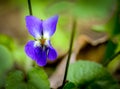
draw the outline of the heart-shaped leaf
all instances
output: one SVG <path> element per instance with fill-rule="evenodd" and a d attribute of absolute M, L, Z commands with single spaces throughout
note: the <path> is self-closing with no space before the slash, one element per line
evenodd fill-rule
<path fill-rule="evenodd" d="M 5 74 L 11 67 L 12 69 L 13 62 L 11 54 L 7 48 L 1 45 L 0 46 L 0 88 L 4 86 L 6 74 Z"/>
<path fill-rule="evenodd" d="M 116 84 L 117 86 L 116 82 L 109 73 L 103 66 L 94 62 L 86 61 L 81 61 L 83 60 L 79 61 L 78 61 L 72 64 L 70 64 L 68 71 L 67 79 L 68 81 L 73 83 L 78 87 L 88 89 L 93 89 L 91 85 L 97 86 L 97 85 L 101 87 L 103 87 L 99 89 L 103 89 L 104 85 L 105 86 L 107 87 L 104 89 L 110 89 L 106 86 L 109 85 L 114 86 Z M 86 88 L 88 87 L 90 86 L 90 88 Z"/>
<path fill-rule="evenodd" d="M 16 70 L 18 71 L 15 71 L 11 72 L 8 76 L 6 80 L 6 89 L 50 89 L 50 86 L 48 78 L 46 74 L 42 68 L 35 68 L 31 69 L 31 70 L 26 73 L 28 74 L 26 74 L 21 71 Z"/>

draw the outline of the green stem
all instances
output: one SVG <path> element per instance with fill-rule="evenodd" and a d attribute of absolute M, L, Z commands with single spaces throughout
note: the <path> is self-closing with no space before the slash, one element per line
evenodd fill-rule
<path fill-rule="evenodd" d="M 107 66 L 107 64 L 118 56 L 120 55 L 120 51 L 117 52 L 117 53 L 113 55 L 110 59 L 103 64 L 105 66 Z"/>
<path fill-rule="evenodd" d="M 75 31 L 76 27 L 75 29 L 76 22 L 74 18 L 74 20 L 71 34 L 71 38 L 69 48 L 68 56 L 66 64 L 65 72 L 63 81 L 62 85 L 62 89 L 63 88 L 65 84 L 68 71 L 68 67 L 69 67 L 70 60 L 72 49 L 73 41 L 75 33 Z"/>
<path fill-rule="evenodd" d="M 28 0 L 28 4 L 29 12 L 30 15 L 33 15 L 32 12 L 31 0 Z"/>
<path fill-rule="evenodd" d="M 118 34 L 120 34 L 119 28 L 120 24 L 119 22 L 120 20 L 119 19 L 120 15 L 119 17 L 120 9 L 120 1 L 119 3 L 120 0 L 117 0 L 117 9 L 115 15 L 116 15 L 115 18 L 115 27 L 114 27 L 112 36 L 114 36 Z M 110 59 L 106 61 L 102 64 L 105 66 L 107 66 L 109 62 L 113 60 L 115 58 L 120 54 L 120 51 L 115 54 L 110 58 L 108 58 Z"/>

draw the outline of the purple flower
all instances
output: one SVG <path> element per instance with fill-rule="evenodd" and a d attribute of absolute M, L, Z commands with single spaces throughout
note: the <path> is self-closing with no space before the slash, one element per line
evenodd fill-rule
<path fill-rule="evenodd" d="M 35 39 L 34 41 L 28 41 L 28 42 L 25 47 L 25 51 L 28 56 L 32 59 L 36 61 L 39 66 L 43 66 L 46 65 L 47 61 L 47 59 L 51 60 L 52 61 L 56 59 L 57 57 L 57 53 L 56 51 L 52 46 L 50 42 L 50 37 L 54 34 L 56 30 L 56 26 L 58 21 L 58 16 L 53 16 L 44 21 L 37 18 L 33 16 L 26 16 L 25 21 L 26 19 L 26 26 L 29 32 Z"/>

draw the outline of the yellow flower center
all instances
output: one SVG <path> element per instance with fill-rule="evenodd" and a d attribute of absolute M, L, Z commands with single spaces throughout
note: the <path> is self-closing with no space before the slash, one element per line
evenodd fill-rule
<path fill-rule="evenodd" d="M 41 45 L 44 45 L 46 40 L 46 39 L 42 37 L 40 40 Z"/>

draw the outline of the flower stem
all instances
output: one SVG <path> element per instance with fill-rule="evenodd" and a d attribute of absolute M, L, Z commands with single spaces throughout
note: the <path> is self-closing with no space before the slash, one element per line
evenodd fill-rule
<path fill-rule="evenodd" d="M 32 12 L 31 0 L 28 0 L 28 4 L 29 12 L 30 15 L 33 15 Z"/>
<path fill-rule="evenodd" d="M 118 56 L 120 55 L 120 51 L 117 52 L 117 53 L 113 55 L 110 59 L 103 64 L 105 66 L 107 66 L 107 64 Z"/>
<path fill-rule="evenodd" d="M 75 33 L 76 26 L 76 22 L 74 18 L 73 25 L 71 34 L 71 38 L 69 48 L 68 56 L 66 64 L 65 72 L 63 81 L 62 85 L 62 89 L 63 88 L 65 84 L 68 71 L 68 69 L 70 61 L 72 49 L 73 41 Z"/>

